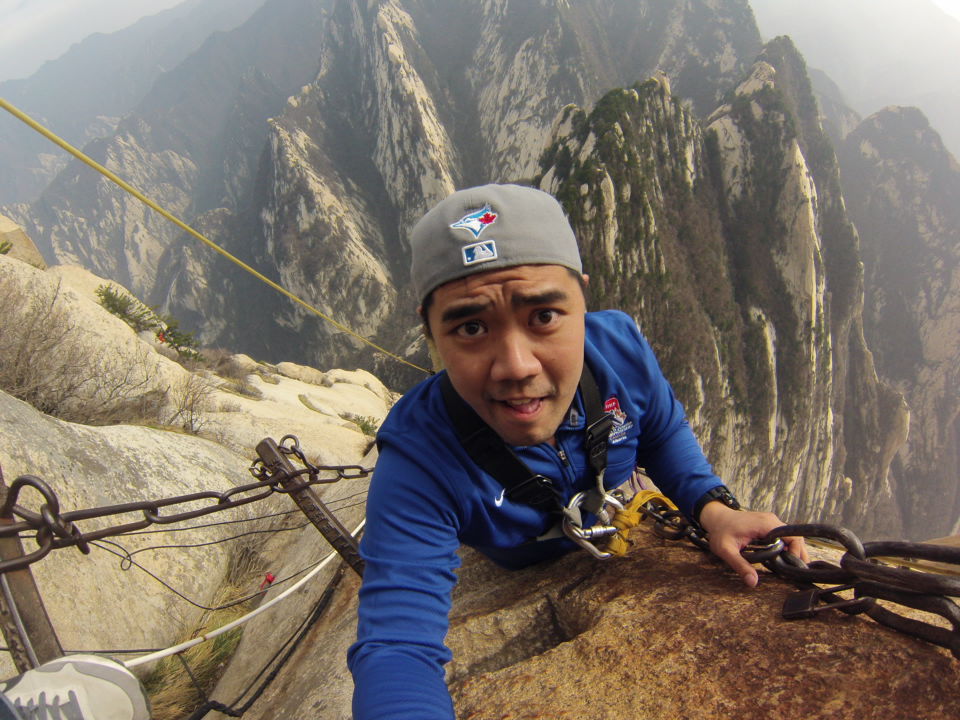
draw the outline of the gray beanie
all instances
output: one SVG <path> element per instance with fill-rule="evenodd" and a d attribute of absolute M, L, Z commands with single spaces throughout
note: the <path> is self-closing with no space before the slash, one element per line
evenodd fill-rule
<path fill-rule="evenodd" d="M 441 201 L 416 224 L 411 235 L 412 262 L 411 275 L 417 298 L 421 301 L 433 290 L 444 283 L 480 272 L 528 264 L 560 265 L 582 273 L 582 265 L 575 236 L 559 203 L 549 194 L 531 187 L 492 184 L 458 191 Z"/>

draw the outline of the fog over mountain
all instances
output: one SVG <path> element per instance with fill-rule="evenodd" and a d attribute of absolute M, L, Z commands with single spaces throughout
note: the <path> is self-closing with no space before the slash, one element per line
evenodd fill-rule
<path fill-rule="evenodd" d="M 835 81 L 849 104 L 864 117 L 890 105 L 910 105 L 920 107 L 955 156 L 960 156 L 960 81 L 957 69 L 960 65 L 960 20 L 929 0 L 751 0 L 760 31 L 766 38 L 788 34 L 804 55 L 809 66 L 823 70 Z"/>
<path fill-rule="evenodd" d="M 763 43 L 747 0 L 545 0 L 538 2 L 451 0 L 269 0 L 238 28 L 213 34 L 169 69 L 145 79 L 122 114 L 84 150 L 202 232 L 337 321 L 422 365 L 428 362 L 409 286 L 409 231 L 414 218 L 457 186 L 523 180 L 557 194 L 574 224 L 591 277 L 590 307 L 620 307 L 638 320 L 654 347 L 714 465 L 749 505 L 795 519 L 835 521 L 871 535 L 929 537 L 957 532 L 960 502 L 950 457 L 960 456 L 960 397 L 955 395 L 953 302 L 960 297 L 949 203 L 911 185 L 919 174 L 954 166 L 942 143 L 901 146 L 882 133 L 854 135 L 861 118 L 846 105 L 842 79 L 808 71 L 804 58 L 786 36 Z M 2 212 L 21 223 L 50 262 L 79 264 L 129 287 L 146 302 L 173 314 L 207 346 L 229 348 L 262 359 L 370 369 L 398 391 L 421 379 L 266 288 L 76 161 L 53 169 L 30 203 L 0 197 Z M 903 279 L 888 270 L 874 206 L 895 212 L 936 267 Z M 862 175 L 884 179 L 860 183 L 856 218 L 850 216 L 834 147 L 846 136 L 855 136 L 844 158 L 864 157 Z M 912 312 L 928 329 L 909 348 L 885 341 L 887 329 Z M 92 90 L 107 98 L 115 76 L 89 71 Z M 919 169 L 908 176 L 885 171 L 901 151 Z M 908 433 L 939 427 L 923 446 L 907 443 Z M 878 294 L 876 285 L 892 279 L 911 292 Z M 73 100 L 63 91 L 50 110 L 70 114 Z M 39 75 L 21 83 L 25 98 L 42 87 Z M 72 66 L 49 64 L 62 88 Z M 156 38 L 176 47 L 178 26 Z M 936 307 L 919 303 L 935 282 Z M 222 7 L 223 0 L 202 0 L 195 8 Z M 929 234 L 930 217 L 948 219 Z M 927 127 L 910 112 L 911 128 Z"/>
<path fill-rule="evenodd" d="M 74 44 L 95 33 L 111 33 L 127 27 L 143 17 L 156 14 L 165 9 L 181 4 L 183 0 L 86 0 L 81 3 L 68 0 L 0 0 L 0 81 L 27 77 L 37 71 L 43 63 L 61 57 Z"/>
<path fill-rule="evenodd" d="M 0 82 L 0 96 L 41 122 L 72 144 L 81 147 L 92 139 L 112 134 L 120 120 L 149 92 L 154 81 L 164 73 L 173 69 L 195 52 L 215 33 L 228 31 L 242 24 L 265 0 L 188 0 L 173 8 L 142 19 L 121 31 L 108 34 L 96 33 L 71 46 L 61 57 L 46 63 L 28 78 Z M 7 171 L 0 173 L 0 203 L 32 201 L 66 164 L 69 155 L 27 126 L 6 117 L 0 123 L 0 167 Z M 17 15 L 13 13 L 9 17 L 11 24 Z"/>

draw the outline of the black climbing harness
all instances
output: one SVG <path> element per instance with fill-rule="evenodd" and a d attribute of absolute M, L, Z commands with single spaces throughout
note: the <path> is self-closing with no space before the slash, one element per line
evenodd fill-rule
<path fill-rule="evenodd" d="M 605 411 L 598 386 L 588 364 L 584 361 L 579 386 L 586 414 L 584 437 L 588 461 L 595 478 L 595 486 L 586 491 L 577 493 L 566 503 L 554 480 L 531 470 L 489 425 L 485 423 L 454 389 L 448 375 L 444 374 L 440 381 L 444 402 L 459 441 L 473 461 L 502 485 L 508 499 L 560 516 L 536 541 L 566 536 L 598 558 L 606 558 L 611 555 L 597 548 L 591 540 L 614 534 L 618 530 L 609 524 L 611 516 L 606 507 L 623 508 L 621 501 L 604 488 L 604 477 L 607 464 L 608 439 L 613 426 L 613 416 Z M 600 523 L 587 528 L 583 527 L 583 509 L 596 516 Z"/>

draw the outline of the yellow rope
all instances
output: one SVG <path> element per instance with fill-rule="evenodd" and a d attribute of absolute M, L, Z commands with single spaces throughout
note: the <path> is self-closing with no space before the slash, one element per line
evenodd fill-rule
<path fill-rule="evenodd" d="M 629 535 L 632 529 L 639 525 L 644 517 L 641 507 L 651 501 L 658 501 L 675 511 L 677 508 L 671 500 L 657 491 L 651 490 L 642 490 L 635 495 L 624 509 L 617 511 L 610 524 L 618 528 L 618 532 L 611 537 L 606 550 L 617 557 L 625 555 L 629 547 Z"/>
<path fill-rule="evenodd" d="M 254 269 L 167 211 L 116 175 L 24 113 L 1 97 L 0 106 L 20 120 L 107 178 L 173 223 L 255 277 L 300 305 L 333 325 L 339 330 L 357 339 L 387 356 L 427 374 L 432 374 L 429 370 L 412 363 L 376 344 L 335 320 Z"/>

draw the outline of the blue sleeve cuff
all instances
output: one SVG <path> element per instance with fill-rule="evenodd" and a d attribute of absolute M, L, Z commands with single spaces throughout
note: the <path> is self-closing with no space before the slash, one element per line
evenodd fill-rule
<path fill-rule="evenodd" d="M 434 665 L 420 660 L 406 648 L 382 646 L 377 648 L 366 648 L 356 653 L 351 649 L 350 666 L 355 677 L 364 677 L 364 683 L 356 683 L 353 698 L 353 720 L 454 720 L 455 715 L 451 699 L 442 672 L 438 673 Z"/>

